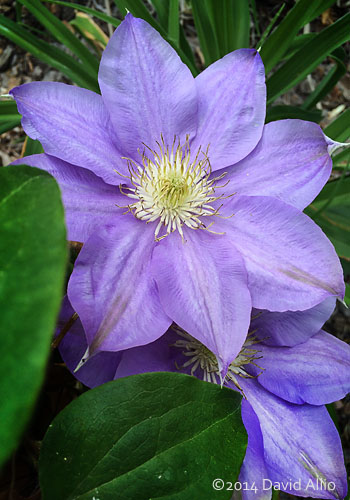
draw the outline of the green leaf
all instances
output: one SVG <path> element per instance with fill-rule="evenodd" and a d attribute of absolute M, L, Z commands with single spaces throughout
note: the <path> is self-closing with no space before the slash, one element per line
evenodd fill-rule
<path fill-rule="evenodd" d="M 74 55 L 80 59 L 90 73 L 97 78 L 99 62 L 95 55 L 92 54 L 88 49 L 65 25 L 65 24 L 54 15 L 42 4 L 40 0 L 19 0 L 51 34 L 61 43 L 71 50 Z"/>
<path fill-rule="evenodd" d="M 192 6 L 192 12 L 195 25 L 198 35 L 201 50 L 203 54 L 206 67 L 221 57 L 220 54 L 219 44 L 214 27 L 214 15 L 212 1 L 210 0 L 192 0 L 191 4 Z"/>
<path fill-rule="evenodd" d="M 344 16 L 311 39 L 273 74 L 267 81 L 268 100 L 268 104 L 272 103 L 277 97 L 290 88 L 294 86 L 314 70 L 316 66 L 320 63 L 335 49 L 350 39 L 350 13 Z M 295 5 L 297 6 L 302 3 L 302 0 Z"/>
<path fill-rule="evenodd" d="M 327 183 L 312 204 L 318 209 L 322 204 L 325 201 L 335 196 L 339 196 L 350 193 L 350 177 L 347 177 L 343 179 L 340 178 Z"/>
<path fill-rule="evenodd" d="M 103 21 L 110 24 L 115 27 L 118 27 L 121 21 L 113 17 L 107 15 L 102 12 L 96 10 L 82 5 L 66 1 L 56 0 L 45 0 L 46 3 L 51 3 L 68 7 L 73 8 L 79 11 L 86 13 Z"/>
<path fill-rule="evenodd" d="M 348 284 L 346 284 L 346 288 L 344 300 L 348 307 L 350 307 L 350 285 Z"/>
<path fill-rule="evenodd" d="M 0 134 L 4 133 L 11 129 L 20 124 L 21 120 L 21 115 L 18 113 L 16 104 L 14 100 L 10 99 L 8 100 L 0 101 Z"/>
<path fill-rule="evenodd" d="M 273 68 L 280 60 L 290 46 L 300 29 L 304 24 L 305 19 L 315 10 L 314 4 L 308 0 L 299 0 L 287 14 L 274 31 L 265 42 L 262 47 L 260 54 L 264 62 L 266 74 L 270 72 Z"/>
<path fill-rule="evenodd" d="M 174 44 L 178 46 L 179 44 L 179 0 L 169 0 L 169 8 L 168 31 L 168 37 Z"/>
<path fill-rule="evenodd" d="M 38 140 L 34 140 L 27 136 L 25 140 L 24 148 L 24 152 L 23 156 L 29 156 L 31 155 L 43 153 L 44 151 L 41 144 Z"/>
<path fill-rule="evenodd" d="M 63 410 L 53 422 L 43 441 L 40 459 L 40 481 L 44 500 L 85 500 L 95 498 L 106 500 L 142 500 L 160 498 L 176 500 L 192 500 L 196 498 L 231 498 L 233 492 L 224 490 L 219 493 L 213 492 L 212 481 L 217 478 L 232 482 L 236 481 L 245 453 L 247 438 L 240 414 L 241 396 L 232 390 L 202 381 L 187 375 L 176 373 L 149 373 L 124 378 L 103 385 L 85 393 Z"/>
<path fill-rule="evenodd" d="M 214 21 L 214 28 L 216 32 L 216 37 L 218 41 L 220 56 L 220 58 L 236 49 L 249 47 L 250 20 L 249 7 L 249 2 L 246 0 L 220 0 L 219 2 L 216 0 L 212 0 L 212 9 Z"/>
<path fill-rule="evenodd" d="M 26 29 L 2 15 L 0 15 L 0 35 L 6 37 L 25 50 L 29 52 L 39 59 L 57 69 L 78 85 L 99 93 L 99 88 L 96 77 L 90 74 L 84 66 L 72 57 L 56 47 L 45 42 L 27 31 Z"/>
<path fill-rule="evenodd" d="M 20 116 L 19 118 L 15 120 L 11 120 L 3 122 L 0 121 L 0 134 L 4 133 L 12 129 L 20 124 Z"/>
<path fill-rule="evenodd" d="M 275 106 L 270 106 L 267 110 L 266 119 L 266 123 L 273 121 L 284 119 L 299 119 L 311 121 L 319 123 L 322 118 L 322 111 L 317 109 L 313 110 L 306 110 L 294 106 L 280 105 Z"/>
<path fill-rule="evenodd" d="M 164 29 L 168 29 L 169 9 L 169 1 L 159 0 L 151 0 L 151 2 L 155 9 L 160 23 Z"/>
<path fill-rule="evenodd" d="M 58 185 L 50 175 L 38 169 L 22 165 L 0 168 L 0 174 L 0 315 L 1 349 L 0 377 L 1 391 L 0 420 L 0 465 L 14 449 L 29 418 L 44 375 L 46 362 L 48 358 L 51 339 L 62 296 L 67 251 L 65 237 L 64 215 Z"/>
<path fill-rule="evenodd" d="M 310 16 L 305 18 L 304 23 L 304 25 L 310 22 L 327 10 L 331 6 L 336 3 L 336 0 L 318 0 L 317 2 L 313 2 L 314 10 L 310 15 Z"/>
<path fill-rule="evenodd" d="M 335 86 L 338 82 L 345 74 L 347 69 L 344 63 L 346 56 L 345 52 L 343 51 L 344 58 L 340 59 L 333 54 L 331 56 L 334 61 L 335 61 L 335 65 L 327 74 L 317 86 L 309 95 L 304 102 L 302 106 L 304 110 L 310 110 L 330 92 Z"/>
<path fill-rule="evenodd" d="M 107 44 L 109 39 L 108 37 L 102 30 L 92 19 L 88 14 L 82 12 L 78 12 L 73 20 L 70 21 L 70 23 L 88 42 L 95 50 L 99 50 L 100 54 Z"/>
<path fill-rule="evenodd" d="M 348 109 L 340 115 L 329 125 L 325 128 L 324 133 L 329 137 L 335 141 L 342 142 L 346 141 L 350 136 L 350 109 Z"/>

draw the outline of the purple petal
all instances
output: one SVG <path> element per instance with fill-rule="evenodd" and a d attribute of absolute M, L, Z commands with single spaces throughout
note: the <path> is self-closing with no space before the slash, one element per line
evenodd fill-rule
<path fill-rule="evenodd" d="M 122 355 L 122 352 L 107 352 L 99 352 L 87 361 L 78 371 L 74 373 L 74 376 L 85 385 L 92 388 L 107 382 L 113 380 Z M 87 347 L 87 341 L 80 319 L 77 319 L 62 340 L 59 346 L 59 350 L 63 360 L 66 364 L 69 370 L 73 372 L 86 351 Z M 66 296 L 61 309 L 59 325 L 61 329 L 66 322 L 70 319 L 74 311 Z"/>
<path fill-rule="evenodd" d="M 262 435 L 258 418 L 247 400 L 242 399 L 242 419 L 248 435 L 248 444 L 246 454 L 240 471 L 239 480 L 242 485 L 242 500 L 270 500 L 273 489 L 264 489 L 264 482 L 268 477 L 266 466 L 264 460 L 264 451 Z"/>
<path fill-rule="evenodd" d="M 195 83 L 190 71 L 172 48 L 151 26 L 141 19 L 134 18 L 129 14 L 114 33 L 103 54 L 99 74 L 99 82 L 103 98 L 112 120 L 119 145 L 125 155 L 138 159 L 137 150 L 143 147 L 143 143 L 152 148 L 156 147 L 156 141 L 160 141 L 162 133 L 166 144 L 171 146 L 175 135 L 184 139 L 186 134 L 195 135 L 197 121 L 197 99 Z"/>
<path fill-rule="evenodd" d="M 302 210 L 311 203 L 327 181 L 331 173 L 332 163 L 328 150 L 328 145 L 325 137 L 321 129 L 317 124 L 300 120 L 281 120 L 267 124 L 264 128 L 262 137 L 256 148 L 244 159 L 229 169 L 225 181 L 229 179 L 233 189 L 240 194 L 247 195 L 273 196 Z"/>
<path fill-rule="evenodd" d="M 321 331 L 312 337 L 307 342 L 291 347 L 270 347 L 259 343 L 257 347 L 262 357 L 258 363 L 264 370 L 258 378 L 258 382 L 269 391 L 286 400 L 298 404 L 307 403 L 315 405 L 327 404 L 343 398 L 350 390 L 350 346 L 326 332 Z M 249 365 L 250 372 L 255 376 L 262 370 L 252 365 Z"/>
<path fill-rule="evenodd" d="M 123 351 L 121 361 L 116 371 L 114 379 L 140 373 L 169 371 L 179 371 L 176 367 L 176 362 L 178 355 L 173 346 L 178 337 L 170 330 L 153 342 L 146 345 L 133 348 Z"/>
<path fill-rule="evenodd" d="M 251 306 L 250 296 L 246 283 L 246 273 L 241 257 L 226 241 L 225 237 L 206 233 L 205 231 L 188 229 L 184 231 L 187 242 L 183 244 L 178 234 L 171 234 L 156 247 L 152 259 L 152 271 L 158 286 L 161 303 L 165 311 L 174 321 L 191 335 L 201 342 L 217 356 L 221 371 L 226 373 L 227 366 L 238 354 L 245 339 L 249 325 Z"/>
<path fill-rule="evenodd" d="M 95 175 L 90 171 L 63 161 L 55 157 L 44 154 L 28 156 L 23 159 L 16 160 L 13 164 L 20 164 L 24 163 L 28 165 L 37 167 L 50 173 L 57 181 L 61 190 L 65 211 L 65 215 L 68 232 L 68 239 L 74 241 L 85 242 L 92 232 L 101 226 L 106 224 L 112 220 L 120 211 L 116 204 L 125 205 L 125 196 L 121 195 L 120 191 L 118 187 L 107 184 L 100 178 Z"/>
<path fill-rule="evenodd" d="M 234 196 L 226 203 L 222 213 L 235 215 L 231 218 L 215 225 L 216 231 L 224 230 L 244 258 L 248 274 L 248 283 L 252 298 L 253 307 L 272 311 L 301 310 L 312 308 L 330 296 L 344 297 L 343 274 L 339 259 L 332 245 L 318 226 L 307 216 L 295 208 L 271 197 L 262 197 Z"/>
<path fill-rule="evenodd" d="M 171 322 L 161 308 L 155 283 L 150 274 L 150 261 L 154 243 L 154 228 L 133 218 L 130 214 L 115 217 L 115 226 L 107 226 L 94 233 L 84 245 L 79 255 L 69 282 L 68 291 L 69 299 L 80 318 L 86 333 L 90 348 L 89 355 L 101 350 L 116 351 L 149 343 L 162 335 L 167 329 Z"/>
<path fill-rule="evenodd" d="M 101 96 L 89 90 L 55 82 L 33 82 L 13 88 L 10 93 L 17 102 L 18 110 L 22 115 L 22 125 L 28 136 L 41 142 L 46 153 L 78 166 L 91 170 L 106 181 L 112 184 L 119 184 L 119 176 L 113 171 L 116 169 L 122 172 L 127 170 L 126 162 L 122 160 L 113 140 L 114 133 L 108 113 L 105 107 Z"/>
<path fill-rule="evenodd" d="M 239 49 L 227 55 L 220 60 L 215 62 L 200 74 L 195 80 L 197 87 L 199 99 L 199 121 L 197 135 L 191 147 L 195 152 L 200 145 L 205 150 L 210 143 L 209 154 L 211 166 L 215 170 L 231 165 L 241 160 L 253 150 L 261 136 L 265 119 L 266 101 L 265 70 L 260 55 L 254 49 Z"/>
<path fill-rule="evenodd" d="M 252 315 L 253 317 L 251 325 L 251 329 L 256 331 L 255 335 L 262 340 L 268 345 L 275 346 L 293 346 L 305 342 L 311 337 L 319 332 L 334 310 L 336 299 L 333 297 L 329 297 L 319 304 L 310 309 L 303 311 L 272 312 L 253 309 Z"/>
<path fill-rule="evenodd" d="M 288 484 L 283 489 L 287 492 L 303 496 L 317 498 L 333 498 L 342 499 L 346 494 L 346 475 L 340 439 L 337 431 L 327 411 L 324 406 L 296 405 L 286 402 L 270 393 L 260 386 L 256 380 L 239 379 L 245 394 L 259 420 L 264 444 L 264 456 L 269 478 L 274 482 L 283 482 Z M 326 485 L 321 487 L 324 480 Z"/>

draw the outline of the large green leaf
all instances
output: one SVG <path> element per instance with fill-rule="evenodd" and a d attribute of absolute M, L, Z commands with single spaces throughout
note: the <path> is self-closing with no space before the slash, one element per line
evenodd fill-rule
<path fill-rule="evenodd" d="M 64 218 L 59 188 L 54 179 L 47 173 L 37 169 L 22 165 L 0 168 L 0 310 L 1 352 L 0 374 L 1 394 L 0 417 L 0 464 L 4 461 L 15 447 L 22 431 L 30 416 L 33 405 L 44 376 L 46 362 L 49 354 L 50 342 L 63 291 L 66 256 L 66 248 Z"/>
<path fill-rule="evenodd" d="M 43 441 L 40 459 L 40 479 L 44 500 L 89 500 L 93 498 L 107 500 L 142 500 L 160 498 L 175 500 L 192 500 L 196 498 L 231 498 L 232 492 L 225 489 L 220 492 L 213 491 L 212 482 L 217 478 L 233 482 L 237 479 L 246 448 L 246 433 L 241 420 L 240 411 L 241 396 L 232 390 L 201 381 L 193 377 L 177 373 L 152 373 L 138 375 L 111 382 L 85 393 L 67 407 L 52 423 Z"/>
<path fill-rule="evenodd" d="M 268 103 L 272 103 L 277 97 L 299 82 L 315 69 L 315 67 L 319 64 L 338 47 L 350 39 L 350 13 L 348 13 L 333 24 L 329 26 L 307 42 L 267 80 Z M 297 5 L 302 4 L 300 0 Z"/>

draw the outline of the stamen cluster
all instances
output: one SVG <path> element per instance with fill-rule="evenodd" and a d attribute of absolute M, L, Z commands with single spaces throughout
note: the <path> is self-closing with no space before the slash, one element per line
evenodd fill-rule
<path fill-rule="evenodd" d="M 181 338 L 175 342 L 174 346 L 183 349 L 182 354 L 190 359 L 177 368 L 179 369 L 188 367 L 192 365 L 190 374 L 194 375 L 198 368 L 203 372 L 202 377 L 204 381 L 215 383 L 220 383 L 224 384 L 230 381 L 243 393 L 243 391 L 238 382 L 237 377 L 248 378 L 254 378 L 254 376 L 250 375 L 244 367 L 249 364 L 258 365 L 254 362 L 262 357 L 256 355 L 260 352 L 250 347 L 259 342 L 254 335 L 254 332 L 250 332 L 240 352 L 233 362 L 229 366 L 227 373 L 223 382 L 221 380 L 217 358 L 207 347 L 180 328 L 176 326 L 176 331 Z"/>
<path fill-rule="evenodd" d="M 182 225 L 185 225 L 192 229 L 203 229 L 208 230 L 214 224 L 205 225 L 200 218 L 217 215 L 220 208 L 214 208 L 211 204 L 216 201 L 224 198 L 224 196 L 215 196 L 215 189 L 218 181 L 224 177 L 226 173 L 211 179 L 212 172 L 208 155 L 208 147 L 205 153 L 199 148 L 192 162 L 188 136 L 184 146 L 178 143 L 175 148 L 176 139 L 175 137 L 171 150 L 166 146 L 162 136 L 161 143 L 157 142 L 160 151 L 153 150 L 146 146 L 141 154 L 142 160 L 142 166 L 127 157 L 132 188 L 121 187 L 121 191 L 129 197 L 135 199 L 135 203 L 128 205 L 128 209 L 133 212 L 135 217 L 148 223 L 158 221 L 155 231 L 155 240 L 159 241 L 177 229 L 184 241 Z M 162 225 L 165 229 L 165 233 L 160 235 Z M 148 157 L 151 152 L 152 158 Z"/>

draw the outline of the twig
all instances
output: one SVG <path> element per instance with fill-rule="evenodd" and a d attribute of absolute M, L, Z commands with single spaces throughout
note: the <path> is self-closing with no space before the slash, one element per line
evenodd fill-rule
<path fill-rule="evenodd" d="M 78 318 L 78 314 L 75 312 L 66 323 L 62 328 L 60 332 L 57 336 L 53 341 L 51 345 L 51 349 L 53 350 L 58 347 L 60 343 L 64 337 L 68 332 L 74 323 Z"/>

